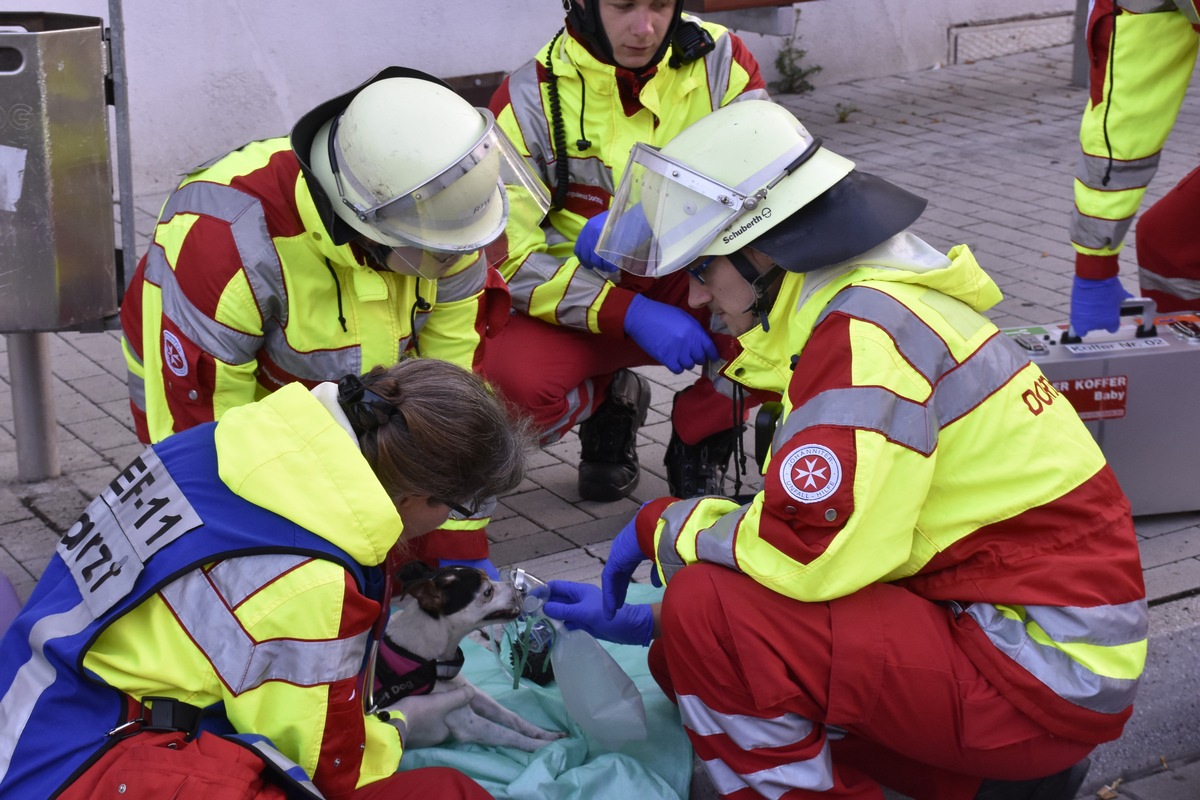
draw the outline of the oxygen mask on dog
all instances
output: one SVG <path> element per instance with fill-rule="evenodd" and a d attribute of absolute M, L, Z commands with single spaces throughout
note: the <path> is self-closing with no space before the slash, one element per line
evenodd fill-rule
<path fill-rule="evenodd" d="M 518 688 L 522 676 L 541 686 L 546 686 L 554 680 L 550 656 L 556 637 L 556 623 L 544 615 L 542 610 L 549 593 L 548 585 L 517 566 L 502 572 L 501 579 L 510 583 L 518 596 L 521 611 L 516 619 L 506 624 L 492 636 L 495 646 L 493 650 L 501 667 L 513 680 L 513 689 Z"/>

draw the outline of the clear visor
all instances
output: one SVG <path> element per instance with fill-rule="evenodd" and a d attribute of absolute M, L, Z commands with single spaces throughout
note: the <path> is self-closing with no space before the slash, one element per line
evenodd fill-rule
<path fill-rule="evenodd" d="M 639 276 L 658 277 L 678 271 L 690 263 L 742 214 L 753 210 L 765 200 L 770 189 L 810 158 L 820 145 L 820 139 L 802 141 L 735 187 L 728 186 L 662 154 L 657 148 L 639 142 L 632 150 L 620 185 L 596 247 L 597 253 L 625 271 Z"/>
<path fill-rule="evenodd" d="M 475 109 L 487 120 L 486 130 L 477 142 L 462 158 L 426 182 L 399 196 L 380 195 L 380 183 L 355 174 L 342 157 L 337 141 L 339 120 L 335 118 L 329 136 L 330 162 L 341 200 L 362 221 L 383 235 L 423 250 L 471 256 L 498 237 L 504 229 L 510 210 L 510 199 L 504 187 L 512 187 L 512 201 L 536 207 L 528 212 L 541 218 L 549 208 L 550 200 L 545 186 L 495 123 L 494 117 L 487 109 Z M 347 186 L 363 201 L 359 202 L 346 197 Z"/>

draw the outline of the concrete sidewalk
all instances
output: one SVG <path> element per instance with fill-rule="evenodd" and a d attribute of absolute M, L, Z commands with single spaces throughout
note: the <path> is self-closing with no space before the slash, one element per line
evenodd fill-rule
<path fill-rule="evenodd" d="M 1077 153 L 1077 127 L 1086 92 L 1070 87 L 1071 49 L 1063 46 L 934 70 L 824 87 L 807 96 L 779 96 L 833 150 L 854 159 L 860 166 L 929 198 L 930 206 L 914 230 L 940 249 L 967 242 L 1006 295 L 990 315 L 1001 327 L 1065 321 L 1068 313 L 1073 253 L 1066 239 Z M 26 599 L 58 540 L 88 502 L 139 450 L 129 418 L 118 334 L 50 334 L 54 399 L 62 477 L 34 484 L 18 483 L 7 349 L 0 370 L 5 389 L 0 394 L 0 570 L 11 577 L 22 599 Z M 1115 782 L 1118 797 L 1140 800 L 1177 800 L 1200 797 L 1200 638 L 1195 611 L 1200 585 L 1200 513 L 1139 517 L 1137 523 L 1153 620 L 1148 675 L 1132 722 L 1121 740 L 1097 749 L 1083 797 Z M 670 431 L 668 417 L 673 393 L 693 380 L 656 367 L 642 371 L 654 385 L 650 420 L 638 435 L 644 476 L 631 498 L 610 504 L 583 502 L 575 491 L 578 442 L 574 434 L 536 454 L 527 480 L 503 501 L 489 532 L 497 565 L 520 564 L 537 576 L 597 582 L 613 536 L 644 501 L 667 493 L 662 461 Z M 1192 169 L 1200 152 L 1200 92 L 1193 92 L 1183 109 L 1143 209 Z M 139 197 L 136 229 L 144 243 L 163 197 Z M 1128 288 L 1137 290 L 1132 232 L 1122 259 Z M 757 489 L 761 481 L 751 474 L 746 487 Z"/>

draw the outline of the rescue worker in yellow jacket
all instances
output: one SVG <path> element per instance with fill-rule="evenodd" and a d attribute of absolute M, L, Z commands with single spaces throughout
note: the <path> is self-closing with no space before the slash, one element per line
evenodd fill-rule
<path fill-rule="evenodd" d="M 0 735 L 0 795 L 16 798 L 167 797 L 270 797 L 322 797 L 332 800 L 489 797 L 477 784 L 451 769 L 395 773 L 407 735 L 471 700 L 469 691 L 408 697 L 378 715 L 372 696 L 372 661 L 389 612 L 390 576 L 408 542 L 440 525 L 453 507 L 514 488 L 521 479 L 530 436 L 478 376 L 438 359 L 407 358 L 397 364 L 308 389 L 295 381 L 258 402 L 229 409 L 217 423 L 203 423 L 148 448 L 113 481 L 64 535 L 46 571 L 0 646 L 0 702 L 6 722 Z"/>
<path fill-rule="evenodd" d="M 634 142 L 664 143 L 713 109 L 744 99 L 768 96 L 758 65 L 742 41 L 725 28 L 682 14 L 683 0 L 564 0 L 566 24 L 535 57 L 504 80 L 490 103 L 498 122 L 550 189 L 552 208 L 546 219 L 513 213 L 504 236 L 494 244 L 516 313 L 502 335 L 502 344 L 485 352 L 484 373 L 512 401 L 532 415 L 548 443 L 557 440 L 578 423 L 582 450 L 577 487 L 584 500 L 613 501 L 633 491 L 640 475 L 634 436 L 646 417 L 650 397 L 649 384 L 629 368 L 660 363 L 677 373 L 715 363 L 733 340 L 718 328 L 710 329 L 707 311 L 686 306 L 686 282 L 676 275 L 655 281 L 623 276 L 593 254 L 594 243 Z M 666 471 L 673 490 L 688 496 L 721 491 L 721 478 L 744 420 L 744 409 L 735 406 L 732 384 L 712 371 L 676 397 Z"/>
<path fill-rule="evenodd" d="M 509 305 L 502 278 L 483 256 L 483 248 L 501 234 L 514 204 L 531 203 L 522 216 L 539 217 L 549 203 L 543 188 L 486 110 L 474 109 L 437 78 L 410 68 L 390 67 L 354 89 L 317 106 L 298 121 L 289 137 L 256 141 L 191 172 L 166 201 L 148 249 L 131 280 L 121 311 L 132 412 L 140 441 L 154 442 L 263 396 L 294 380 L 307 385 L 394 362 L 405 353 L 443 359 L 470 369 L 480 366 L 486 340 L 507 322 Z M 427 560 L 479 557 L 472 542 L 453 530 Z M 504 186 L 522 187 L 510 198 Z"/>
<path fill-rule="evenodd" d="M 608 639 L 649 645 L 652 671 L 679 708 L 690 738 L 719 792 L 727 796 L 878 798 L 881 783 L 912 797 L 1066 800 L 1075 796 L 1095 744 L 1117 738 L 1129 717 L 1147 651 L 1147 607 L 1129 504 L 1096 444 L 1071 407 L 1031 362 L 982 313 L 1002 297 L 964 244 L 942 254 L 908 231 L 926 202 L 829 151 L 782 106 L 752 100 L 713 112 L 660 150 L 638 144 L 597 250 L 635 275 L 688 274 L 692 304 L 710 308 L 738 337 L 744 351 L 725 368 L 729 378 L 782 395 L 782 415 L 763 469 L 763 490 L 744 506 L 726 498 L 664 498 L 647 503 L 615 539 L 600 588 L 567 582 L 552 584 L 547 613 Z M 661 605 L 623 605 L 631 573 L 647 557 L 667 587 Z"/>
<path fill-rule="evenodd" d="M 1096 0 L 1090 4 L 1085 34 L 1090 62 L 1089 95 L 1079 128 L 1082 156 L 1074 184 L 1075 206 L 1069 231 L 1076 254 L 1070 325 L 1078 336 L 1093 330 L 1118 330 L 1120 304 L 1129 294 L 1120 283 L 1119 253 L 1131 223 L 1158 168 L 1161 151 L 1175 123 L 1189 86 L 1200 45 L 1200 10 L 1194 0 Z M 1195 261 L 1195 213 L 1186 203 L 1177 202 L 1196 192 L 1185 187 L 1185 194 L 1172 197 L 1153 222 L 1168 222 L 1149 239 L 1149 258 L 1142 258 L 1142 234 L 1137 235 L 1140 293 L 1157 301 L 1159 309 L 1175 311 L 1200 307 L 1200 266 Z"/>

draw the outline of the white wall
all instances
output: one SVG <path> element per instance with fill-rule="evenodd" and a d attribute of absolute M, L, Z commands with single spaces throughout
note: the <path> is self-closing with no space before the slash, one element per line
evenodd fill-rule
<path fill-rule="evenodd" d="M 352 86 L 389 64 L 411 66 L 445 77 L 512 70 L 528 59 L 562 24 L 560 0 L 354 0 L 350 3 L 313 0 L 198 0 L 48 0 L 38 11 L 94 15 L 107 19 L 113 2 L 123 17 L 130 104 L 133 180 L 137 195 L 168 192 L 181 171 L 254 138 L 285 134 L 297 117 L 313 105 Z M 998 6 L 988 0 L 819 0 L 802 4 L 801 46 L 809 52 L 803 63 L 824 67 L 812 82 L 822 84 L 926 68 L 946 58 L 948 26 L 998 17 Z M 1003 17 L 1071 11 L 1074 0 L 1010 0 L 1002 10 Z M 783 37 L 745 34 L 769 81 L 777 77 L 773 62 Z M 32 4 L 0 0 L 0 14 L 28 10 Z"/>

